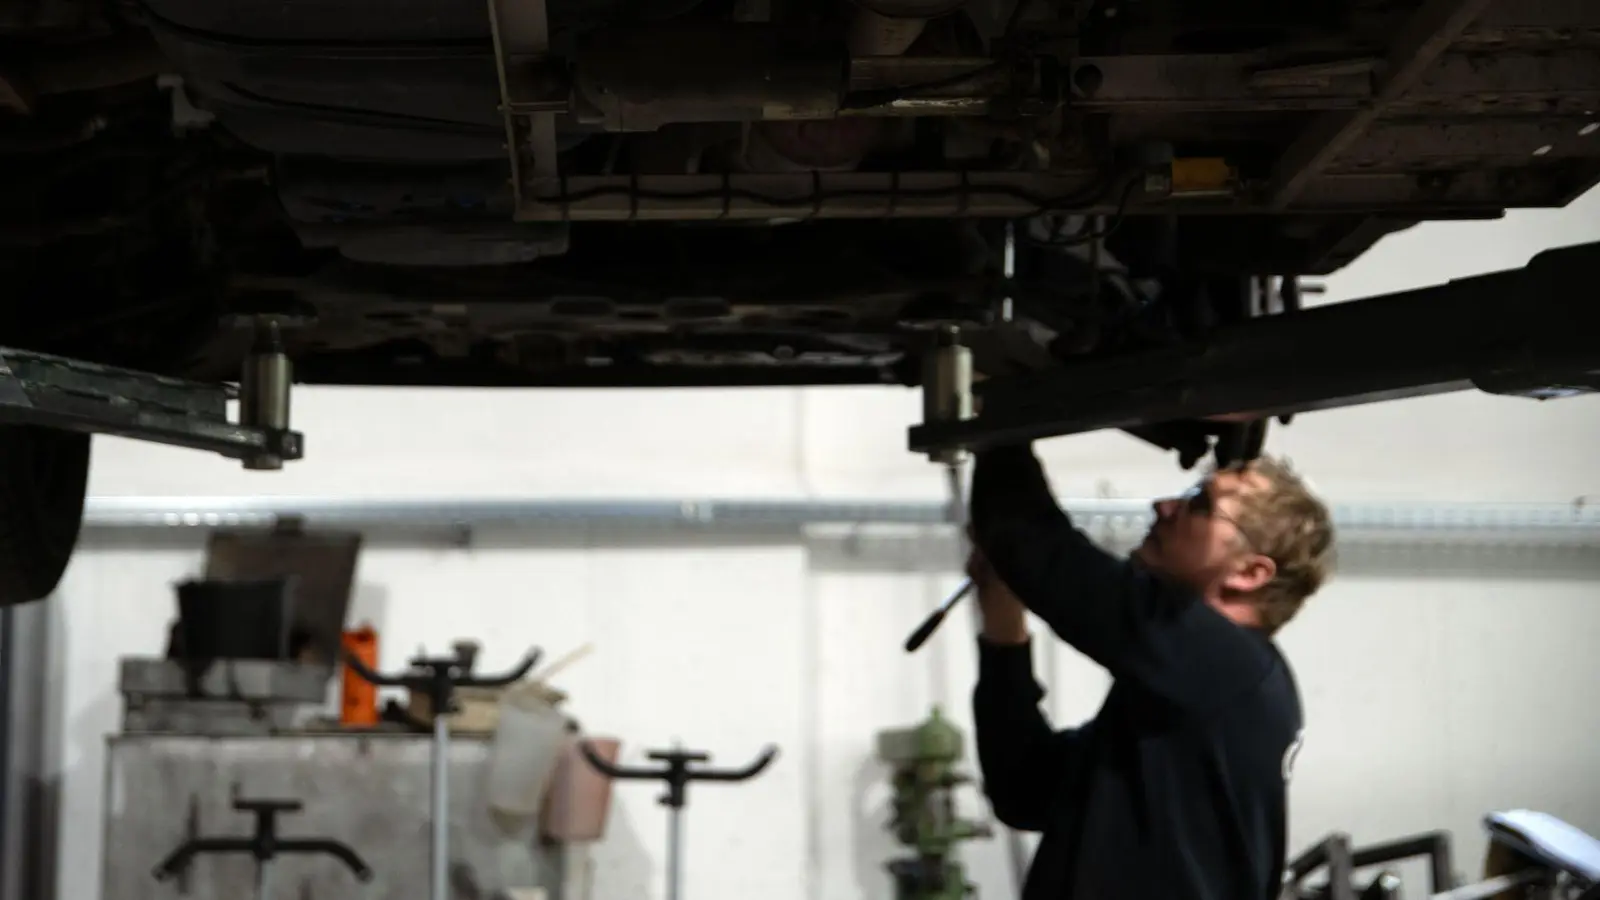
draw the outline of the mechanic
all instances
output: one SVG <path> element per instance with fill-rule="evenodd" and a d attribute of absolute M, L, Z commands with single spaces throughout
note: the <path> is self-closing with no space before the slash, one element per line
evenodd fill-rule
<path fill-rule="evenodd" d="M 1018 830 L 1043 832 L 1023 890 L 1023 900 L 1268 900 L 1279 895 L 1285 866 L 1287 784 L 1302 730 L 1301 709 L 1291 670 L 1270 639 L 1323 583 L 1331 564 L 1333 537 L 1328 510 L 1285 464 L 1268 459 L 1216 471 L 1184 497 L 1156 502 L 1154 525 L 1129 561 L 1096 548 L 1057 505 L 1031 446 L 980 452 L 973 475 L 970 528 L 975 548 L 969 564 L 982 612 L 978 682 L 974 694 L 977 749 L 986 791 L 998 820 Z M 1115 680 L 1097 716 L 1078 728 L 1054 731 L 1038 706 L 1044 693 L 1033 677 L 1026 611 L 1031 611 L 1065 641 L 1107 669 Z"/>

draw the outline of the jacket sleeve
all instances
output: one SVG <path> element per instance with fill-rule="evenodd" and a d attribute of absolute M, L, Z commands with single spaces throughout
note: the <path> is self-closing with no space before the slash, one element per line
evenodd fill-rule
<path fill-rule="evenodd" d="M 1024 831 L 1046 830 L 1059 788 L 1081 767 L 1089 727 L 1054 732 L 1038 705 L 1045 693 L 1033 677 L 1029 645 L 1000 646 L 979 638 L 979 676 L 973 699 L 977 750 L 985 791 L 997 818 L 1007 826 Z"/>
<path fill-rule="evenodd" d="M 1192 590 L 1160 578 L 1146 568 L 1106 552 L 1075 527 L 1053 498 L 1040 463 L 1026 445 L 981 452 L 975 462 L 971 499 L 971 523 L 974 540 L 994 570 L 1024 605 L 1064 640 L 1106 668 L 1117 679 L 1129 679 L 1189 713 L 1204 714 L 1261 680 L 1270 670 L 1273 657 L 1265 644 L 1215 611 Z"/>

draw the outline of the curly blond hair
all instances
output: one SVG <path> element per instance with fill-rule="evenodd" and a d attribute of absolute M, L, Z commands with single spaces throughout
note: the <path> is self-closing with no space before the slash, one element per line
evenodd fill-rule
<path fill-rule="evenodd" d="M 1277 575 L 1255 594 L 1262 626 L 1269 633 L 1276 633 L 1300 611 L 1307 599 L 1318 591 L 1332 573 L 1334 561 L 1334 530 L 1330 511 L 1286 461 L 1268 456 L 1230 466 L 1225 470 L 1258 475 L 1266 485 L 1240 494 L 1240 523 L 1256 551 L 1274 560 Z"/>

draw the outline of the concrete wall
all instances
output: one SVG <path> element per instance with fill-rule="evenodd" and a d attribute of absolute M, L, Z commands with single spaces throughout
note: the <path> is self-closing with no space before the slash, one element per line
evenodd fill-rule
<path fill-rule="evenodd" d="M 682 739 L 733 763 L 776 741 L 784 754 L 768 775 L 743 787 L 695 791 L 689 813 L 688 870 L 694 896 L 829 900 L 885 896 L 881 772 L 869 759 L 875 730 L 918 721 L 935 702 L 964 719 L 973 666 L 964 619 L 916 659 L 897 650 L 907 628 L 957 580 L 951 550 L 940 538 L 766 540 L 756 536 L 658 539 L 593 530 L 560 536 L 480 535 L 472 549 L 377 545 L 363 558 L 355 613 L 382 627 L 385 665 L 397 665 L 421 642 L 440 650 L 456 635 L 485 638 L 485 666 L 509 663 L 531 642 L 557 654 L 592 639 L 598 652 L 563 679 L 586 726 L 623 735 L 634 750 Z M 1339 826 L 1367 841 L 1438 826 L 1459 831 L 1467 870 L 1477 865 L 1479 815 L 1495 807 L 1541 807 L 1600 833 L 1600 766 L 1591 750 L 1600 715 L 1585 699 L 1600 677 L 1591 642 L 1600 622 L 1594 554 L 1417 550 L 1358 554 L 1282 642 L 1299 673 L 1311 725 L 1292 800 L 1296 844 Z M 938 471 L 902 450 L 918 401 L 909 391 L 861 390 L 558 392 L 307 390 L 297 394 L 296 423 L 307 432 L 309 458 L 278 474 L 247 473 L 211 457 L 109 440 L 98 442 L 92 492 L 101 495 L 776 497 L 940 497 Z M 1600 496 L 1600 400 L 1549 402 L 1464 395 L 1307 416 L 1270 438 L 1332 500 L 1522 500 L 1561 503 Z M 87 545 L 53 604 L 61 856 L 56 897 L 77 900 L 96 896 L 102 736 L 116 726 L 115 661 L 120 654 L 158 652 L 171 607 L 170 584 L 198 567 L 198 543 L 98 538 Z M 1330 301 L 1520 265 L 1539 248 L 1600 239 L 1600 193 L 1561 211 L 1516 214 L 1500 222 L 1426 226 L 1392 238 L 1330 283 Z M 1144 497 L 1182 487 L 1188 479 L 1169 458 L 1118 434 L 1056 440 L 1041 446 L 1062 495 Z M 621 788 L 616 831 L 603 847 L 597 898 L 658 896 L 665 828 L 651 788 Z M 1063 647 L 1038 663 L 1056 685 L 1049 702 L 1064 724 L 1092 713 L 1104 688 L 1104 676 Z M 1006 878 L 997 841 L 969 854 L 987 897 L 1003 896 Z"/>

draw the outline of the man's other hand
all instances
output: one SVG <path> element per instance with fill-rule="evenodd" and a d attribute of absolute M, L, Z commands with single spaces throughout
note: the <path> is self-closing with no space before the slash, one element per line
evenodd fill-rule
<path fill-rule="evenodd" d="M 1014 645 L 1026 643 L 1029 638 L 1026 616 L 1026 609 L 1014 594 L 996 575 L 979 549 L 974 548 L 969 555 L 966 570 L 976 589 L 982 620 L 982 636 L 993 644 Z"/>

